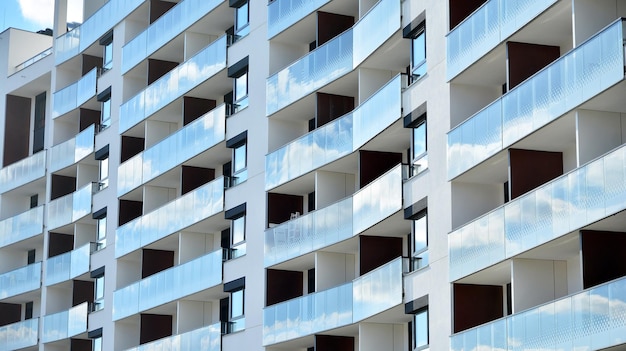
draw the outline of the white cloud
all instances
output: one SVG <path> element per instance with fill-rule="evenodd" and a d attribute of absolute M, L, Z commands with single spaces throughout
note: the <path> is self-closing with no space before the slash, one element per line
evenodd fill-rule
<path fill-rule="evenodd" d="M 20 8 L 22 14 L 26 20 L 31 21 L 43 27 L 52 27 L 53 22 L 54 4 L 54 0 L 18 0 Z"/>

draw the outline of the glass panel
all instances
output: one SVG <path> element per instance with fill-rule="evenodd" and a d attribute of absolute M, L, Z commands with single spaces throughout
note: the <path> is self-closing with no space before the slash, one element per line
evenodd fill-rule
<path fill-rule="evenodd" d="M 38 341 L 38 332 L 39 318 L 36 318 L 27 320 L 3 326 L 0 327 L 0 351 L 9 351 L 37 345 Z"/>
<path fill-rule="evenodd" d="M 226 106 L 222 104 L 151 147 L 123 163 L 118 167 L 118 197 L 183 163 L 225 140 L 225 120 Z"/>
<path fill-rule="evenodd" d="M 163 76 L 136 95 L 120 106 L 120 133 L 124 132 L 183 95 L 220 71 L 226 68 L 226 36 L 222 36 L 192 57 Z"/>
<path fill-rule="evenodd" d="M 56 91 L 53 95 L 53 106 L 52 117 L 56 118 L 77 108 L 96 95 L 97 68 L 94 68 L 74 83 L 66 87 Z"/>
<path fill-rule="evenodd" d="M 12 271 L 0 274 L 0 298 L 4 299 L 30 291 L 39 289 L 41 282 L 41 261 L 24 267 L 19 268 Z"/>
<path fill-rule="evenodd" d="M 91 125 L 73 138 L 69 140 L 52 147 L 50 151 L 50 166 L 52 172 L 62 169 L 78 162 L 94 152 L 94 147 L 95 126 Z"/>
<path fill-rule="evenodd" d="M 203 327 L 195 330 L 180 334 L 165 338 L 152 342 L 140 345 L 134 348 L 128 349 L 126 350 L 130 351 L 175 350 L 186 351 L 196 350 L 201 351 L 221 351 L 221 343 L 220 324 L 218 323 L 212 325 Z"/>
<path fill-rule="evenodd" d="M 5 167 L 0 169 L 0 193 L 2 193 L 33 181 L 39 178 L 43 178 L 45 174 L 46 152 L 42 151 L 31 156 Z"/>
<path fill-rule="evenodd" d="M 87 331 L 87 321 L 88 303 L 86 302 L 59 313 L 48 315 L 43 318 L 43 331 L 42 342 L 45 343 L 65 339 Z"/>
<path fill-rule="evenodd" d="M 29 238 L 36 236 L 43 233 L 43 227 L 44 207 L 40 206 L 10 218 L 0 221 L 0 247 L 6 246 L 20 241 Z"/>
<path fill-rule="evenodd" d="M 276 35 L 315 11 L 317 9 L 329 2 L 331 0 L 292 0 L 290 1 L 281 0 L 277 1 L 274 1 L 268 4 L 268 39 L 270 39 Z"/>
<path fill-rule="evenodd" d="M 231 319 L 235 319 L 236 318 L 244 315 L 244 290 L 237 290 L 239 291 L 232 292 L 231 295 L 231 309 L 230 314 Z"/>
<path fill-rule="evenodd" d="M 618 21 L 519 85 L 448 133 L 448 152 L 449 160 L 448 177 L 451 179 L 536 130 L 591 98 L 612 85 L 623 79 L 624 59 L 622 41 L 622 20 Z M 526 3 L 542 0 L 533 0 Z"/>
<path fill-rule="evenodd" d="M 184 297 L 218 285 L 222 282 L 222 250 L 220 249 L 183 264 L 173 267 L 150 276 L 114 292 L 113 307 L 113 319 L 117 320 Z M 197 274 L 202 270 L 204 279 L 197 279 Z"/>
<path fill-rule="evenodd" d="M 244 216 L 231 220 L 232 245 L 233 244 L 237 244 L 245 240 L 245 216 Z"/>
<path fill-rule="evenodd" d="M 91 212 L 91 203 L 93 187 L 91 183 L 90 183 L 75 192 L 51 201 L 48 206 L 48 225 L 51 230 L 77 221 Z"/>

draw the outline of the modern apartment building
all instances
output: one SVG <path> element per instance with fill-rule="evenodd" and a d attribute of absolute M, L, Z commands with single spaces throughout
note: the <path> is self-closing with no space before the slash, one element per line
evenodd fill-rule
<path fill-rule="evenodd" d="M 67 24 L 68 0 L 55 0 L 53 36 L 8 28 L 0 37 L 0 350 L 143 350 L 393 351 L 438 350 L 626 350 L 626 133 L 625 32 L 626 0 L 273 0 L 83 0 L 84 21 L 77 26 Z"/>

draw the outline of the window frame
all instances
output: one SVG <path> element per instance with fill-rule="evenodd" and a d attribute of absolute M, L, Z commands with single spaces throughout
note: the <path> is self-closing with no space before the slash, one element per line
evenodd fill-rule
<path fill-rule="evenodd" d="M 105 273 L 93 277 L 94 281 L 94 293 L 93 306 L 92 310 L 93 312 L 102 310 L 104 308 L 105 296 Z"/>
<path fill-rule="evenodd" d="M 410 345 L 411 349 L 415 351 L 423 350 L 429 348 L 429 343 L 430 339 L 429 332 L 430 328 L 429 327 L 429 312 L 428 305 L 424 307 L 419 309 L 413 313 L 411 333 L 412 333 L 412 345 Z M 425 314 L 426 319 L 425 328 L 425 335 L 426 343 L 418 345 L 418 316 L 422 316 Z"/>
<path fill-rule="evenodd" d="M 411 36 L 411 73 L 412 81 L 418 80 L 426 74 L 427 68 L 427 54 L 426 35 L 426 31 L 425 22 L 418 27 L 418 29 Z M 417 52 L 416 47 L 418 44 L 423 53 L 422 57 L 420 61 L 416 61 L 415 53 Z"/>
<path fill-rule="evenodd" d="M 237 37 L 242 37 L 248 34 L 249 32 L 250 16 L 249 1 L 245 0 L 240 6 L 235 7 L 235 15 L 234 13 L 235 19 L 234 32 Z M 242 10 L 243 8 L 245 8 L 245 17 L 239 15 L 243 13 Z M 242 18 L 246 18 L 244 23 L 240 23 Z"/>

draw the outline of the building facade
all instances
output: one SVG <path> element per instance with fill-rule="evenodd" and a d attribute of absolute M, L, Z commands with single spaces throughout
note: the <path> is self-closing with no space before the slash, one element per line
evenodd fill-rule
<path fill-rule="evenodd" d="M 585 349 L 626 349 L 626 151 L 626 132 L 624 22 L 626 0 L 313 0 L 83 0 L 83 23 L 67 24 L 69 0 L 55 0 L 53 36 L 9 29 L 0 35 L 0 350 L 209 350 L 352 350 L 357 351 Z"/>

